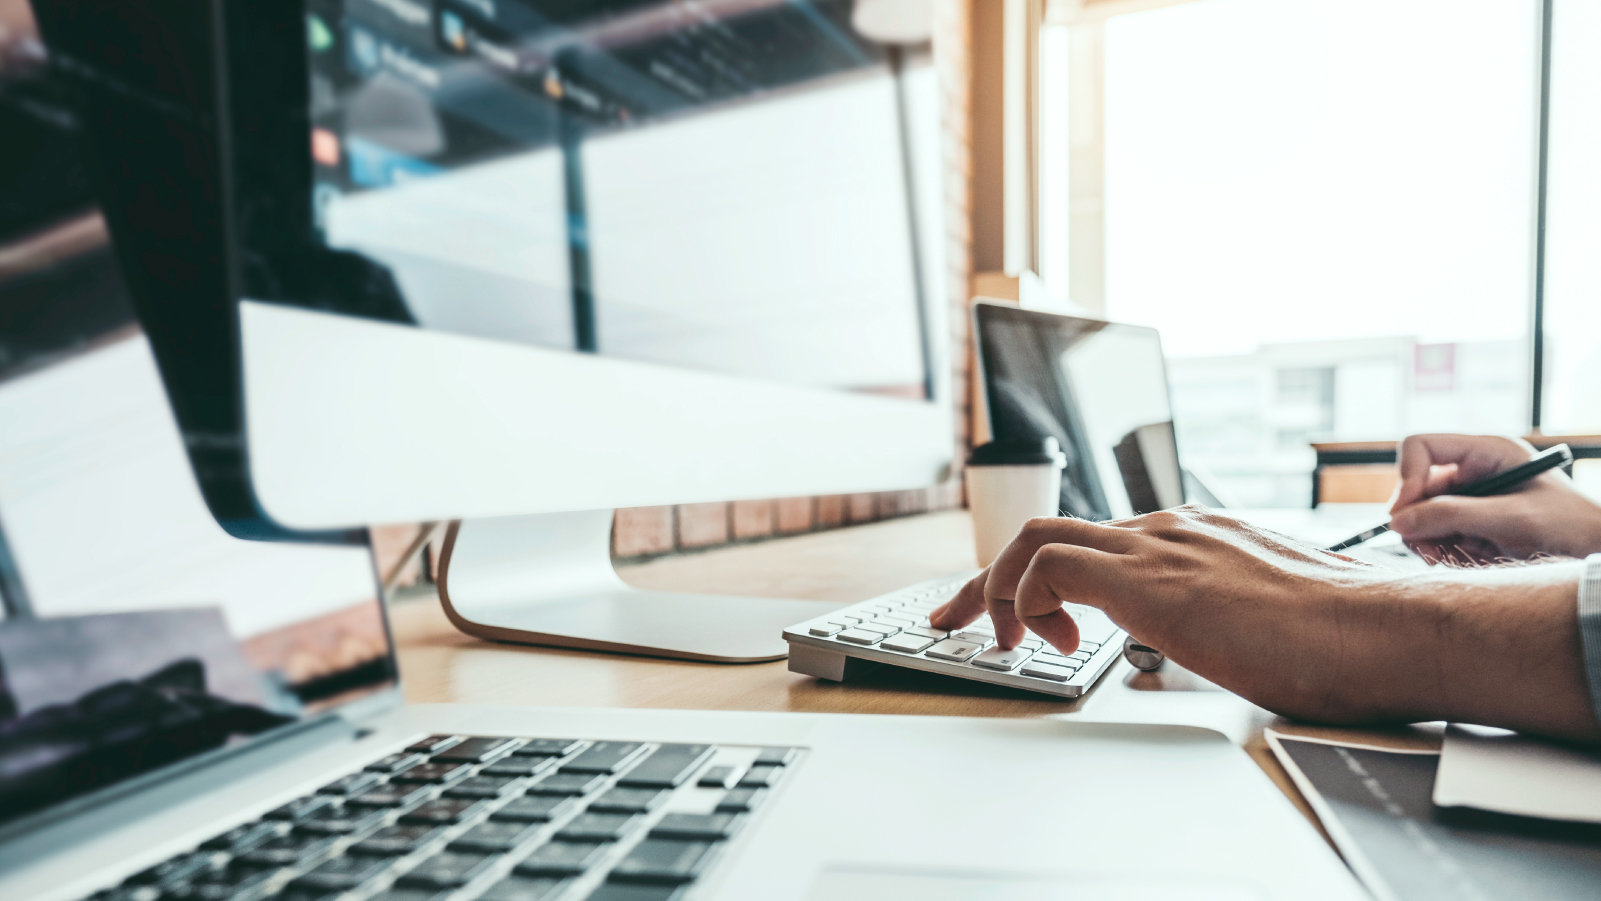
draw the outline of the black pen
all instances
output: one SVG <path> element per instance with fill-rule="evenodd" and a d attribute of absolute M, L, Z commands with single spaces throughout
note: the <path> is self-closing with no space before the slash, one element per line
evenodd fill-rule
<path fill-rule="evenodd" d="M 1557 444 L 1523 463 L 1445 494 L 1473 497 L 1484 497 L 1504 493 L 1549 470 L 1570 465 L 1574 459 L 1571 450 L 1567 444 Z M 1330 546 L 1328 551 L 1341 551 L 1367 541 L 1390 530 L 1391 524 L 1386 522 Z"/>

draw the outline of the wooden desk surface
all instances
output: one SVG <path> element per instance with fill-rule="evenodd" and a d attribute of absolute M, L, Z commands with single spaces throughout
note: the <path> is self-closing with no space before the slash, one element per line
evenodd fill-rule
<path fill-rule="evenodd" d="M 1127 721 L 1191 723 L 1218 729 L 1238 741 L 1309 818 L 1310 811 L 1265 743 L 1263 728 L 1312 736 L 1338 736 L 1398 747 L 1430 747 L 1438 745 L 1438 731 L 1425 728 L 1360 732 L 1299 725 L 1278 718 L 1169 664 L 1156 674 L 1140 674 L 1121 660 L 1084 699 L 1070 701 L 886 667 L 857 682 L 834 684 L 790 673 L 783 662 L 728 666 L 482 642 L 454 630 L 436 603 L 415 600 L 395 604 L 391 614 L 407 698 L 414 703 L 449 702 L 578 706 L 1014 717 L 1061 715 Z M 929 578 L 976 567 L 967 513 L 945 512 L 656 560 L 624 569 L 624 578 L 638 586 L 657 589 L 854 602 Z"/>

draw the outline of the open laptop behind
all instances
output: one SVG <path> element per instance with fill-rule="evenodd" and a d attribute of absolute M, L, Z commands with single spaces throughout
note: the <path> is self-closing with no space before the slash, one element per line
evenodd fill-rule
<path fill-rule="evenodd" d="M 975 332 L 991 431 L 996 439 L 1055 437 L 1069 457 L 1061 489 L 1062 512 L 1092 520 L 1122 518 L 1191 502 L 1220 507 L 1225 505 L 1181 464 L 1160 333 L 1153 328 L 1026 309 L 1007 304 L 975 304 Z M 1324 547 L 1385 519 L 1383 505 L 1343 504 L 1310 509 L 1228 508 L 1231 515 Z M 1396 553 L 1384 551 L 1375 556 L 1395 563 Z M 1384 544 L 1406 551 L 1392 538 Z"/>

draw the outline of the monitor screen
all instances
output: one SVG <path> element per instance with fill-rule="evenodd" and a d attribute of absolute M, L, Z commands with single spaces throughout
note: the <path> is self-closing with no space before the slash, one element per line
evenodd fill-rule
<path fill-rule="evenodd" d="M 284 256 L 279 266 L 304 266 L 308 258 L 364 271 L 362 297 L 333 301 L 334 308 L 441 330 L 797 385 L 925 399 L 931 394 L 921 305 L 901 57 L 852 28 L 853 0 L 607 0 L 308 0 L 306 25 L 313 227 L 320 252 Z M 257 298 L 328 307 L 329 299 L 268 290 Z"/>
<path fill-rule="evenodd" d="M 394 685 L 395 671 L 370 551 L 361 533 L 316 544 L 244 542 L 225 533 L 205 507 L 145 337 L 135 317 L 83 169 L 75 114 L 52 76 L 25 0 L 0 0 L 0 158 L 7 184 L 0 196 L 0 500 L 0 832 L 38 813 L 66 808 L 94 793 L 250 740 Z"/>
<path fill-rule="evenodd" d="M 981 303 L 976 309 L 978 343 L 992 434 L 996 440 L 1056 438 L 1068 457 L 1061 488 L 1062 512 L 1093 520 L 1120 518 L 1183 504 L 1183 486 L 1160 338 L 1155 329 Z"/>

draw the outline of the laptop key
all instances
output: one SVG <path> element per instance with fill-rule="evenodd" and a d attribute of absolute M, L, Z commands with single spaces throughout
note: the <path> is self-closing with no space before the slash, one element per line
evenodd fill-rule
<path fill-rule="evenodd" d="M 409 784 L 390 783 L 346 799 L 346 807 L 387 808 L 405 807 L 420 802 L 432 794 L 434 786 L 427 784 Z"/>
<path fill-rule="evenodd" d="M 531 777 L 539 775 L 556 767 L 558 759 L 552 756 L 509 756 L 486 766 L 481 770 L 481 774 L 514 777 Z"/>
<path fill-rule="evenodd" d="M 369 764 L 364 768 L 370 771 L 387 774 L 392 774 L 424 762 L 427 758 L 422 754 L 410 751 L 401 751 L 386 756 Z"/>
<path fill-rule="evenodd" d="M 302 821 L 295 826 L 296 831 L 308 834 L 334 836 L 343 835 L 352 835 L 366 831 L 379 825 L 388 815 L 387 809 L 357 808 L 331 808 L 320 812 L 315 816 Z"/>
<path fill-rule="evenodd" d="M 1032 652 L 1021 647 L 1010 650 L 1004 650 L 998 647 L 993 647 L 973 657 L 970 662 L 974 666 L 1000 671 L 1009 671 L 1016 668 L 1031 656 Z"/>
<path fill-rule="evenodd" d="M 548 776 L 535 783 L 527 789 L 527 794 L 546 795 L 580 796 L 587 794 L 606 782 L 605 775 L 577 772 L 566 772 L 565 770 Z"/>
<path fill-rule="evenodd" d="M 411 783 L 449 783 L 470 775 L 473 768 L 471 764 L 455 762 L 442 762 L 440 763 L 427 763 L 410 768 L 393 777 L 393 781 Z"/>
<path fill-rule="evenodd" d="M 557 877 L 531 877 L 514 875 L 492 886 L 479 897 L 479 901 L 543 901 L 560 897 L 570 885 L 570 880 Z"/>
<path fill-rule="evenodd" d="M 736 768 L 731 766 L 716 766 L 707 769 L 700 777 L 696 783 L 701 787 L 728 788 L 736 778 L 737 772 Z"/>
<path fill-rule="evenodd" d="M 444 835 L 447 825 L 426 823 L 398 823 L 382 829 L 351 846 L 347 853 L 398 857 L 404 856 Z"/>
<path fill-rule="evenodd" d="M 698 744 L 665 744 L 660 746 L 622 776 L 618 784 L 624 786 L 666 788 L 676 787 L 686 780 L 711 757 L 713 750 L 710 745 Z"/>
<path fill-rule="evenodd" d="M 633 830 L 641 818 L 630 814 L 598 813 L 582 813 L 567 822 L 557 834 L 557 838 L 564 841 L 593 842 L 611 842 L 620 840 Z"/>
<path fill-rule="evenodd" d="M 608 877 L 609 881 L 681 884 L 692 881 L 700 875 L 712 855 L 715 846 L 709 842 L 684 841 L 650 838 L 635 846 L 612 870 Z"/>
<path fill-rule="evenodd" d="M 654 809 L 667 799 L 671 792 L 662 789 L 650 788 L 614 788 L 598 796 L 589 806 L 590 810 L 600 812 L 631 813 L 645 813 Z"/>
<path fill-rule="evenodd" d="M 410 752 L 428 754 L 432 754 L 444 749 L 461 741 L 461 737 L 454 735 L 434 735 L 414 743 L 405 750 Z"/>
<path fill-rule="evenodd" d="M 640 743 L 609 741 L 597 741 L 576 756 L 564 763 L 560 769 L 565 773 L 600 773 L 609 774 L 619 772 L 630 759 L 643 750 L 644 745 Z"/>
<path fill-rule="evenodd" d="M 288 831 L 289 824 L 279 821 L 257 821 L 243 824 L 208 840 L 201 845 L 202 849 L 227 851 L 236 854 L 249 850 L 273 838 L 279 837 Z"/>
<path fill-rule="evenodd" d="M 579 749 L 583 742 L 577 739 L 564 739 L 537 738 L 528 740 L 512 753 L 517 756 L 556 757 L 564 757 Z"/>
<path fill-rule="evenodd" d="M 391 867 L 393 861 L 378 857 L 341 855 L 324 862 L 290 883 L 291 890 L 305 890 L 342 891 L 352 889 Z"/>
<path fill-rule="evenodd" d="M 704 841 L 719 841 L 729 838 L 742 823 L 744 818 L 736 814 L 728 813 L 699 814 L 685 813 L 669 813 L 660 819 L 649 833 L 652 838 L 667 838 Z"/>
<path fill-rule="evenodd" d="M 454 823 L 466 819 L 482 810 L 486 805 L 481 801 L 469 799 L 445 798 L 436 798 L 402 815 L 401 821 L 413 823 Z"/>
<path fill-rule="evenodd" d="M 348 774 L 321 788 L 319 793 L 335 795 L 351 795 L 359 793 L 380 783 L 383 779 L 378 773 L 366 771 L 360 771 L 355 773 Z"/>
<path fill-rule="evenodd" d="M 550 821 L 564 814 L 577 804 L 573 798 L 564 796 L 542 796 L 528 795 L 512 800 L 491 814 L 491 819 L 541 823 Z"/>
<path fill-rule="evenodd" d="M 745 812 L 754 809 L 767 793 L 766 789 L 753 787 L 731 789 L 727 792 L 717 804 L 716 808 L 717 812 Z"/>
<path fill-rule="evenodd" d="M 786 766 L 793 762 L 797 754 L 797 749 L 793 747 L 779 746 L 765 747 L 760 750 L 754 761 L 754 765 Z"/>
<path fill-rule="evenodd" d="M 503 820 L 491 820 L 475 825 L 449 843 L 449 849 L 489 853 L 502 853 L 509 852 L 523 845 L 539 833 L 544 826 L 540 823 Z"/>
<path fill-rule="evenodd" d="M 964 661 L 981 651 L 981 645 L 952 638 L 937 643 L 926 651 L 926 656 L 941 659 L 959 662 Z"/>
<path fill-rule="evenodd" d="M 445 887 L 464 885 L 489 868 L 498 859 L 495 855 L 447 850 L 434 854 L 398 878 L 395 883 L 406 886 Z"/>
<path fill-rule="evenodd" d="M 434 761 L 447 761 L 481 763 L 510 753 L 522 743 L 520 739 L 502 737 L 472 737 L 433 755 Z"/>
<path fill-rule="evenodd" d="M 467 778 L 446 789 L 443 793 L 446 797 L 461 798 L 495 799 L 509 793 L 521 785 L 521 778 L 514 776 L 492 775 L 479 775 Z"/>
<path fill-rule="evenodd" d="M 684 897 L 686 887 L 679 885 L 608 882 L 601 885 L 585 897 L 585 901 L 675 901 Z"/>
<path fill-rule="evenodd" d="M 274 820 L 297 821 L 305 819 L 314 813 L 333 804 L 336 799 L 323 795 L 308 795 L 296 799 L 266 814 L 265 818 Z"/>
<path fill-rule="evenodd" d="M 525 875 L 575 876 L 584 872 L 611 847 L 601 843 L 564 841 L 547 843 L 541 846 L 515 867 L 517 873 Z"/>
<path fill-rule="evenodd" d="M 170 858 L 129 878 L 128 883 L 139 885 L 169 886 L 187 881 L 202 873 L 220 869 L 228 860 L 227 855 L 210 851 L 204 851 Z"/>
<path fill-rule="evenodd" d="M 751 767 L 740 779 L 738 786 L 742 788 L 763 788 L 770 787 L 778 781 L 783 771 L 782 767 L 770 765 L 757 765 Z"/>

